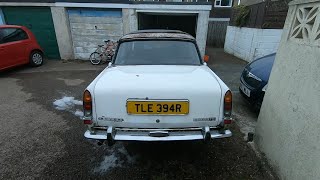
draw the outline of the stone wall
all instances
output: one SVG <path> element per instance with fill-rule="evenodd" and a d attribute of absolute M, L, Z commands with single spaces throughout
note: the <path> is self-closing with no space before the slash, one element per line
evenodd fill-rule
<path fill-rule="evenodd" d="M 269 82 L 267 90 L 257 124 L 256 133 L 254 140 L 259 149 L 265 154 L 271 165 L 273 165 L 279 174 L 281 179 L 299 180 L 304 179 L 320 179 L 320 135 L 319 131 L 320 127 L 320 30 L 320 0 L 298 0 L 291 3 L 283 32 L 279 48 Z"/>
<path fill-rule="evenodd" d="M 231 54 L 248 62 L 250 62 L 258 58 L 268 55 L 277 51 L 279 43 L 281 38 L 282 30 L 276 29 L 265 29 L 245 28 L 241 28 L 233 26 L 228 26 L 227 31 L 224 49 L 227 53 Z"/>

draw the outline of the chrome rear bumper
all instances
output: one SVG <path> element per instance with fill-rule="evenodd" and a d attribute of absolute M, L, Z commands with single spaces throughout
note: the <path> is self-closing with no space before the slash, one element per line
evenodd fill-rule
<path fill-rule="evenodd" d="M 85 132 L 84 136 L 89 139 L 103 140 L 114 141 L 172 141 L 195 140 L 206 140 L 231 137 L 233 133 L 229 130 L 224 130 L 206 126 L 202 128 L 192 128 L 170 129 L 147 129 L 125 128 L 101 127 L 92 127 L 96 130 L 92 134 L 89 130 Z"/>

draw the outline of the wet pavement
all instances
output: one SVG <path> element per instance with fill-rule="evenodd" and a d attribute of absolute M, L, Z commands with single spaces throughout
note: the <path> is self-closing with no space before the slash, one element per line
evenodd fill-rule
<path fill-rule="evenodd" d="M 224 54 L 221 50 L 210 49 L 208 54 L 213 58 L 209 65 L 227 84 L 234 91 L 234 106 L 236 122 L 231 128 L 234 134 L 232 138 L 215 140 L 205 145 L 202 141 L 194 142 L 171 142 L 153 143 L 131 142 L 120 142 L 111 147 L 105 146 L 98 146 L 96 142 L 87 140 L 82 136 L 86 129 L 79 117 L 81 113 L 81 99 L 83 90 L 101 71 L 107 65 L 93 66 L 88 63 L 52 61 L 47 62 L 44 66 L 37 68 L 23 67 L 0 73 L 0 109 L 2 113 L 0 131 L 0 179 L 97 179 L 244 179 L 273 179 L 269 168 L 255 153 L 244 139 L 245 133 L 253 130 L 257 115 L 253 113 L 237 92 L 239 75 L 246 63 L 231 56 Z"/>

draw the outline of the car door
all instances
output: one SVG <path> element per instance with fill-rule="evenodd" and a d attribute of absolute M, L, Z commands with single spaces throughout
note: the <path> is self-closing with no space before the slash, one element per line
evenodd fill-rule
<path fill-rule="evenodd" d="M 1 64 L 2 68 L 10 67 L 24 63 L 26 58 L 28 58 L 26 54 L 26 50 L 28 41 L 28 37 L 26 33 L 22 29 L 18 28 L 1 28 L 0 30 L 1 38 L 0 42 L 1 60 Z"/>

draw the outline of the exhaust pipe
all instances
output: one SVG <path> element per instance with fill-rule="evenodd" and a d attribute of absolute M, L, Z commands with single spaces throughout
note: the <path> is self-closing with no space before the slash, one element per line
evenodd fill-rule
<path fill-rule="evenodd" d="M 98 145 L 100 146 L 104 144 L 105 140 L 100 140 L 97 142 L 97 146 Z"/>

